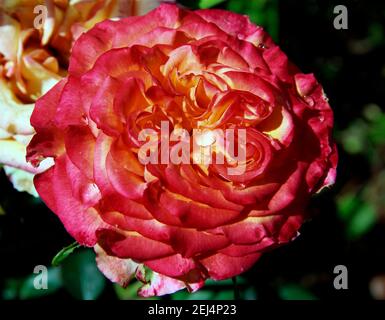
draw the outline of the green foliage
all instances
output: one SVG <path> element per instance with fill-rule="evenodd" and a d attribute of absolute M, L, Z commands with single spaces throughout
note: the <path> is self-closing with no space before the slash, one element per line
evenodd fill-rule
<path fill-rule="evenodd" d="M 62 281 L 61 272 L 60 268 L 48 268 L 47 289 L 36 289 L 34 286 L 34 280 L 37 274 L 33 274 L 27 277 L 21 284 L 19 295 L 19 299 L 25 300 L 37 298 L 49 295 L 55 292 L 62 287 Z"/>
<path fill-rule="evenodd" d="M 160 297 L 156 297 L 144 298 L 138 297 L 137 292 L 139 288 L 144 284 L 140 282 L 134 280 L 125 288 L 121 287 L 120 285 L 116 284 L 113 285 L 114 290 L 119 300 L 160 300 Z"/>
<path fill-rule="evenodd" d="M 347 225 L 347 235 L 351 238 L 356 238 L 366 233 L 373 227 L 376 222 L 378 217 L 377 218 L 376 210 L 373 204 L 369 203 L 363 203 L 355 209 L 352 217 L 349 221 Z"/>
<path fill-rule="evenodd" d="M 280 298 L 284 300 L 317 300 L 317 297 L 310 292 L 310 291 L 303 287 L 299 285 L 295 284 L 284 284 L 278 288 L 278 293 Z"/>
<path fill-rule="evenodd" d="M 5 300 L 13 300 L 18 299 L 19 295 L 20 286 L 21 286 L 22 279 L 16 279 L 10 278 L 5 281 L 2 293 L 2 299 Z"/>
<path fill-rule="evenodd" d="M 353 154 L 358 154 L 363 153 L 366 149 L 368 141 L 368 126 L 366 122 L 361 119 L 357 119 L 359 120 L 353 122 L 347 129 L 340 134 L 340 139 L 344 148 L 348 153 Z"/>
<path fill-rule="evenodd" d="M 231 300 L 234 298 L 234 294 L 233 290 L 228 290 L 230 289 L 225 290 L 215 291 L 202 289 L 194 293 L 190 293 L 185 290 L 177 292 L 170 297 L 174 300 Z"/>
<path fill-rule="evenodd" d="M 346 152 L 350 154 L 361 154 L 367 157 L 370 162 L 376 155 L 376 153 L 381 151 L 381 147 L 385 146 L 385 113 L 381 111 L 380 107 L 375 104 L 368 104 L 363 110 L 363 117 L 354 120 L 349 127 L 342 131 L 337 133 L 337 138 L 341 143 Z"/>
<path fill-rule="evenodd" d="M 226 0 L 200 0 L 199 3 L 199 8 L 204 9 L 210 8 L 215 6 L 225 1 Z"/>
<path fill-rule="evenodd" d="M 249 287 L 243 291 L 242 298 L 245 300 L 256 300 L 258 297 L 256 289 L 253 287 Z"/>
<path fill-rule="evenodd" d="M 186 290 L 179 291 L 171 295 L 171 299 L 176 300 L 234 300 L 234 284 L 232 279 L 228 279 L 220 281 L 215 281 L 210 279 L 206 281 L 204 288 L 194 293 L 190 293 Z M 256 299 L 257 295 L 255 289 L 249 286 L 246 280 L 241 277 L 237 277 L 237 288 L 240 292 L 240 298 L 243 299 L 252 300 Z"/>
<path fill-rule="evenodd" d="M 62 274 L 64 286 L 75 298 L 85 300 L 93 300 L 98 298 L 104 289 L 106 282 L 105 278 L 98 269 L 96 265 L 94 252 L 89 249 L 84 250 L 78 250 L 63 262 L 62 267 Z"/>
<path fill-rule="evenodd" d="M 83 249 L 77 251 L 65 259 L 61 266 L 47 268 L 47 289 L 36 289 L 34 286 L 34 281 L 38 275 L 33 273 L 25 278 L 15 279 L 8 279 L 5 284 L 2 294 L 4 300 L 17 299 L 31 299 L 38 298 L 50 295 L 54 293 L 61 288 L 65 288 L 74 298 L 85 300 L 93 300 L 98 298 L 105 288 L 106 282 L 105 278 L 97 268 L 95 260 L 95 255 L 91 249 Z"/>
<path fill-rule="evenodd" d="M 377 22 L 374 22 L 370 24 L 368 32 L 368 39 L 372 46 L 375 47 L 380 45 L 383 44 L 384 38 L 385 37 L 383 27 L 381 23 Z"/>
<path fill-rule="evenodd" d="M 57 266 L 61 264 L 65 259 L 77 249 L 81 246 L 76 242 L 75 242 L 70 245 L 64 248 L 58 252 L 52 260 L 52 264 L 53 266 Z"/>
<path fill-rule="evenodd" d="M 47 289 L 36 289 L 34 285 L 34 281 L 37 275 L 38 274 L 32 274 L 24 278 L 16 279 L 11 278 L 6 280 L 2 294 L 3 300 L 10 300 L 19 299 L 24 300 L 35 299 L 50 295 L 54 293 L 61 288 L 63 284 L 62 281 L 61 272 L 60 268 L 51 267 L 47 269 Z"/>
<path fill-rule="evenodd" d="M 380 107 L 375 104 L 367 104 L 363 110 L 363 117 L 354 120 L 349 127 L 339 133 L 337 136 L 347 154 L 363 156 L 367 161 L 368 169 L 374 172 L 364 185 L 354 183 L 345 191 L 338 195 L 336 200 L 338 217 L 344 222 L 346 234 L 349 239 L 357 239 L 369 232 L 378 220 L 378 214 L 384 206 L 385 202 L 382 194 L 385 187 L 385 172 L 384 168 L 385 160 L 383 154 L 385 147 L 385 113 L 381 111 Z"/>
<path fill-rule="evenodd" d="M 377 219 L 376 209 L 373 203 L 363 201 L 361 193 L 356 194 L 352 193 L 348 193 L 342 195 L 337 198 L 337 207 L 339 216 L 342 221 L 344 221 L 346 233 L 349 239 L 356 239 L 361 236 L 367 233 L 372 227 L 376 223 Z"/>

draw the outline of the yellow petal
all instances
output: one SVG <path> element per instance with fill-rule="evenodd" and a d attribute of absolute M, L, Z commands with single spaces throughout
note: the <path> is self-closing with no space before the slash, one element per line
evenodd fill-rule
<path fill-rule="evenodd" d="M 32 195 L 36 197 L 38 197 L 38 195 L 33 183 L 34 174 L 8 166 L 4 166 L 4 170 L 6 174 L 16 190 L 20 192 L 27 192 Z"/>
<path fill-rule="evenodd" d="M 30 117 L 32 113 L 33 109 L 33 104 L 24 104 L 19 101 L 14 94 L 8 87 L 4 80 L 0 78 L 0 115 L 1 113 L 0 122 L 0 128 L 12 134 L 22 134 L 26 135 L 35 133 L 30 124 Z"/>
<path fill-rule="evenodd" d="M 40 164 L 38 168 L 33 167 L 32 165 L 26 162 L 26 146 L 14 140 L 0 140 L 0 163 L 6 165 L 29 172 L 35 174 L 40 173 L 46 170 L 53 165 L 53 160 L 50 158 L 43 160 Z"/>
<path fill-rule="evenodd" d="M 43 46 L 47 44 L 52 36 L 55 28 L 55 8 L 54 4 L 52 0 L 48 0 L 44 2 L 47 9 L 47 16 L 44 22 L 43 30 L 42 43 Z"/>
<path fill-rule="evenodd" d="M 3 54 L 6 59 L 9 60 L 15 61 L 17 56 L 18 49 L 19 43 L 18 41 L 20 33 L 20 26 L 18 22 L 2 12 L 0 12 L 1 17 L 0 18 L 0 32 L 1 36 L 0 41 L 0 53 Z"/>

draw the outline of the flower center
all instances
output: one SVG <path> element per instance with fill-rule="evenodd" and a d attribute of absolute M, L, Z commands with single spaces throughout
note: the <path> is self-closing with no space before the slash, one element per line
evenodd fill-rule
<path fill-rule="evenodd" d="M 201 147 L 206 147 L 212 145 L 214 142 L 215 144 L 216 138 L 214 132 L 206 129 L 202 132 L 197 134 L 195 138 L 196 139 L 196 143 Z"/>

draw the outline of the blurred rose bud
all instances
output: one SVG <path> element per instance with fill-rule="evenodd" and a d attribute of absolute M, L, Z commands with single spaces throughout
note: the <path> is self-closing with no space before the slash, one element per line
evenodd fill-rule
<path fill-rule="evenodd" d="M 385 300 L 385 275 L 378 275 L 374 277 L 373 277 L 370 282 L 369 285 L 369 289 L 372 297 L 377 300 Z"/>

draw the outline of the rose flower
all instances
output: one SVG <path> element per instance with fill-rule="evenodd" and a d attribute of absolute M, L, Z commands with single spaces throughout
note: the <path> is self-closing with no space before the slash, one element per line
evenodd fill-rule
<path fill-rule="evenodd" d="M 36 195 L 32 182 L 33 174 L 45 170 L 52 163 L 47 160 L 38 170 L 25 162 L 25 149 L 34 131 L 30 124 L 30 118 L 35 100 L 45 93 L 67 73 L 68 59 L 71 47 L 74 41 L 81 33 L 90 28 L 96 23 L 111 17 L 119 17 L 143 13 L 156 6 L 159 1 L 151 0 L 142 1 L 130 0 L 80 0 L 76 1 L 60 0 L 3 0 L 0 4 L 0 156 L 0 162 L 16 188 L 21 191 L 27 191 Z"/>
<path fill-rule="evenodd" d="M 80 244 L 95 248 L 99 268 L 111 280 L 126 286 L 133 276 L 145 283 L 138 293 L 143 296 L 162 295 L 184 288 L 193 291 L 201 287 L 206 279 L 220 280 L 236 276 L 250 268 L 263 252 L 293 240 L 307 215 L 306 208 L 311 195 L 334 183 L 336 172 L 337 154 L 332 138 L 333 114 L 323 90 L 313 75 L 301 73 L 262 29 L 252 24 L 247 17 L 221 10 L 188 11 L 166 4 L 143 16 L 102 22 L 80 37 L 73 47 L 68 76 L 37 101 L 31 122 L 37 133 L 26 150 L 29 161 L 36 166 L 44 159 L 53 157 L 55 165 L 35 178 L 35 186 L 42 199 L 59 217 L 68 231 Z M 214 130 L 245 130 L 242 162 L 245 170 L 233 175 L 228 171 L 236 165 L 227 154 L 223 163 L 192 161 L 196 158 L 193 150 L 183 162 L 163 161 L 161 139 L 154 139 L 154 134 L 162 137 L 163 124 L 167 124 L 169 133 L 181 128 L 190 135 L 195 129 L 208 133 Z M 204 148 L 215 140 L 210 134 L 197 139 Z M 169 157 L 182 142 L 169 138 Z M 151 130 L 152 136 L 143 136 L 144 130 Z M 211 153 L 227 153 L 218 147 Z M 236 138 L 235 145 L 242 144 Z"/>

